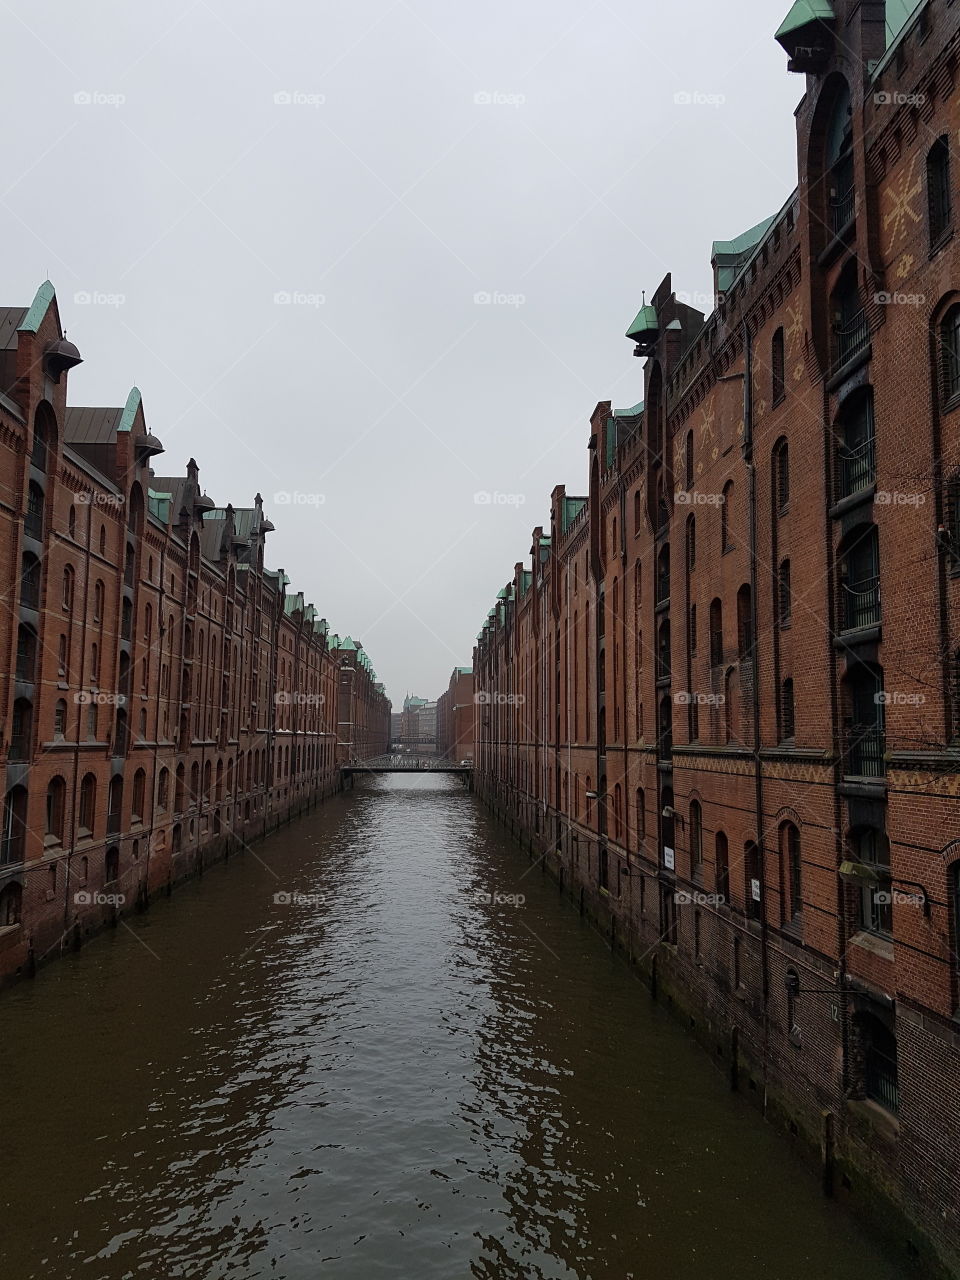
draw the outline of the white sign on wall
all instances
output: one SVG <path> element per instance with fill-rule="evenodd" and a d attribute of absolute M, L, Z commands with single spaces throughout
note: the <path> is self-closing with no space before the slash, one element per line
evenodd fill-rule
<path fill-rule="evenodd" d="M 671 871 L 675 869 L 675 852 L 673 848 L 664 845 L 663 852 L 663 860 L 665 868 Z"/>

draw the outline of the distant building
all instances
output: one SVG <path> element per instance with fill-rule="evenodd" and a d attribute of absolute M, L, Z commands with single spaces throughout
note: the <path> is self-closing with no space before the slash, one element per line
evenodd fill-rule
<path fill-rule="evenodd" d="M 474 729 L 474 696 L 473 671 L 471 667 L 456 667 L 452 673 L 447 691 L 438 699 L 436 716 L 437 730 L 437 752 L 440 757 L 456 762 L 473 759 Z"/>
<path fill-rule="evenodd" d="M 401 714 L 400 741 L 402 745 L 428 753 L 435 753 L 437 743 L 437 703 L 415 696 L 407 695 L 404 701 L 404 708 Z"/>

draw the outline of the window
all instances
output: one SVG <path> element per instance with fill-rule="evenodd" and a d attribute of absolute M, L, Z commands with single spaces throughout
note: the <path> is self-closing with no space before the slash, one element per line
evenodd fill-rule
<path fill-rule="evenodd" d="M 945 237 L 951 228 L 952 212 L 950 182 L 950 150 L 948 137 L 944 135 L 937 138 L 927 155 L 927 181 L 930 243 L 932 248 L 936 248 Z"/>
<path fill-rule="evenodd" d="M 845 85 L 837 98 L 828 129 L 825 158 L 826 181 L 829 197 L 827 213 L 827 239 L 842 232 L 854 217 L 855 209 L 855 176 L 853 154 L 852 111 L 849 90 Z"/>
<path fill-rule="evenodd" d="M 35 683 L 36 675 L 37 651 L 37 637 L 33 629 L 22 624 L 18 627 L 16 663 L 15 671 L 17 681 L 28 683 Z"/>
<path fill-rule="evenodd" d="M 54 838 L 58 843 L 63 841 L 66 788 L 65 780 L 60 776 L 56 776 L 51 781 L 48 787 L 46 799 L 46 836 Z"/>
<path fill-rule="evenodd" d="M 695 567 L 696 563 L 696 525 L 695 518 L 692 514 L 687 518 L 686 529 L 686 555 L 688 571 L 692 571 Z"/>
<path fill-rule="evenodd" d="M 731 510 L 734 488 L 732 481 L 728 481 L 724 486 L 722 493 L 721 513 L 721 551 L 725 552 L 733 548 L 730 525 L 731 519 Z"/>
<path fill-rule="evenodd" d="M 136 771 L 133 781 L 131 821 L 142 821 L 144 815 L 145 801 L 145 791 L 146 775 L 144 770 L 141 768 Z"/>
<path fill-rule="evenodd" d="M 702 824 L 702 812 L 700 803 L 696 800 L 690 802 L 689 820 L 690 832 L 690 846 L 691 874 L 697 878 L 701 877 L 703 866 Z"/>
<path fill-rule="evenodd" d="M 955 305 L 947 313 L 940 325 L 940 351 L 942 396 L 945 402 L 952 405 L 960 396 L 960 305 Z"/>
<path fill-rule="evenodd" d="M 93 621 L 99 622 L 103 619 L 104 596 L 104 584 L 99 580 L 95 583 L 94 598 Z"/>
<path fill-rule="evenodd" d="M 854 357 L 866 346 L 869 336 L 867 317 L 863 305 L 858 284 L 856 260 L 852 259 L 843 270 L 831 299 L 833 312 L 834 362 L 836 366 L 841 366 Z"/>
<path fill-rule="evenodd" d="M 42 422 L 35 420 L 31 457 L 31 465 L 44 473 L 47 468 L 47 448 L 45 427 Z"/>
<path fill-rule="evenodd" d="M 686 490 L 692 490 L 694 483 L 694 444 L 693 431 L 687 432 L 685 448 L 685 473 L 684 477 Z"/>
<path fill-rule="evenodd" d="M 785 357 L 784 330 L 780 326 L 773 335 L 771 350 L 772 402 L 775 407 L 785 398 Z"/>
<path fill-rule="evenodd" d="M 782 516 L 788 510 L 790 493 L 789 456 L 788 442 L 782 438 L 774 447 L 772 456 L 773 462 L 773 478 L 775 507 L 777 514 Z"/>
<path fill-rule="evenodd" d="M 645 798 L 643 789 L 638 788 L 636 792 L 636 823 L 638 840 L 644 840 L 646 837 L 646 825 Z M 960 880 L 958 880 L 958 886 L 960 886 Z M 960 896 L 957 901 L 960 902 Z"/>
<path fill-rule="evenodd" d="M 881 620 L 878 531 L 874 524 L 858 526 L 845 536 L 839 548 L 841 599 L 841 628 L 848 631 L 878 625 Z"/>
<path fill-rule="evenodd" d="M 838 420 L 839 454 L 839 498 L 849 496 L 875 484 L 875 431 L 872 390 L 868 388 L 849 397 L 842 406 Z"/>
<path fill-rule="evenodd" d="M 71 506 L 68 513 L 68 535 L 71 540 L 76 539 L 76 512 L 75 507 Z"/>
<path fill-rule="evenodd" d="M 789 741 L 795 739 L 795 716 L 794 683 L 792 678 L 787 678 L 781 683 L 780 698 L 780 737 L 782 741 Z"/>
<path fill-rule="evenodd" d="M 777 609 L 779 626 L 784 627 L 790 625 L 792 610 L 791 574 L 790 561 L 787 559 L 782 561 L 778 572 L 777 593 Z"/>
<path fill-rule="evenodd" d="M 114 846 L 107 850 L 105 857 L 104 868 L 104 882 L 107 884 L 114 882 L 119 878 L 119 870 L 120 856 L 118 847 Z"/>
<path fill-rule="evenodd" d="M 669 544 L 665 544 L 660 550 L 657 560 L 656 605 L 665 604 L 670 599 L 670 555 Z"/>
<path fill-rule="evenodd" d="M 61 598 L 64 611 L 69 612 L 73 609 L 74 587 L 74 569 L 69 565 L 64 568 L 62 583 L 62 593 Z"/>
<path fill-rule="evenodd" d="M 944 507 L 945 511 L 945 536 L 941 539 L 945 544 L 948 555 L 949 569 L 955 573 L 960 571 L 960 470 L 952 475 L 947 484 Z"/>
<path fill-rule="evenodd" d="M 21 919 L 22 897 L 22 886 L 17 883 L 9 883 L 0 893 L 0 927 L 12 927 L 18 925 Z"/>
<path fill-rule="evenodd" d="M 862 1053 L 863 1073 L 862 1085 L 865 1097 L 895 1114 L 899 1108 L 897 1045 L 895 1034 L 875 1015 L 865 1012 L 857 1015 L 854 1022 Z"/>
<path fill-rule="evenodd" d="M 83 778 L 80 789 L 79 826 L 83 834 L 90 834 L 94 831 L 96 816 L 96 802 L 97 782 L 94 773 L 88 773 Z"/>
<path fill-rule="evenodd" d="M 106 530 L 105 525 L 101 524 L 99 532 L 99 552 L 102 557 L 105 553 L 106 549 Z"/>
<path fill-rule="evenodd" d="M 40 560 L 30 552 L 23 554 L 21 567 L 20 596 L 21 606 L 35 610 L 39 609 L 40 591 Z"/>
<path fill-rule="evenodd" d="M 691 656 L 697 653 L 697 612 L 696 605 L 692 604 L 689 609 L 688 620 L 688 646 Z"/>
<path fill-rule="evenodd" d="M 799 829 L 791 822 L 786 822 L 780 826 L 780 843 L 783 885 L 783 922 L 798 921 L 802 913 L 801 850 Z"/>
<path fill-rule="evenodd" d="M 87 724 L 86 729 L 88 740 L 96 740 L 98 727 L 98 707 L 96 701 L 92 701 L 88 704 L 87 713 Z"/>
<path fill-rule="evenodd" d="M 59 699 L 55 705 L 54 724 L 54 736 L 58 738 L 64 737 L 66 733 L 67 721 L 67 705 L 65 700 Z"/>
<path fill-rule="evenodd" d="M 24 761 L 30 758 L 32 746 L 33 722 L 33 706 L 29 699 L 19 698 L 14 702 L 11 729 L 11 740 L 9 750 L 9 759 L 17 761 Z"/>
<path fill-rule="evenodd" d="M 164 810 L 167 809 L 169 802 L 169 770 L 165 767 L 161 769 L 158 779 L 157 804 L 158 809 Z"/>
<path fill-rule="evenodd" d="M 741 663 L 750 662 L 755 658 L 755 640 L 752 597 L 752 590 L 749 584 L 743 584 L 737 594 L 738 651 L 738 658 Z"/>
<path fill-rule="evenodd" d="M 889 843 L 885 833 L 876 828 L 863 828 L 853 834 L 852 839 L 856 860 L 864 870 L 867 882 L 861 891 L 860 914 L 860 925 L 863 930 L 884 936 L 891 936 L 893 931 L 893 901 Z"/>
<path fill-rule="evenodd" d="M 43 541 L 44 523 L 44 495 L 40 485 L 35 482 L 29 482 L 27 506 L 24 521 L 24 530 L 26 535 L 38 541 Z"/>

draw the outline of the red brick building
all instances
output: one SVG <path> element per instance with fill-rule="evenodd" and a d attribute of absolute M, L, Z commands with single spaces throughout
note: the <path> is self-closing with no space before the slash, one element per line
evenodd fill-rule
<path fill-rule="evenodd" d="M 453 671 L 447 689 L 437 701 L 437 753 L 442 759 L 456 763 L 473 759 L 474 743 L 474 692 L 472 667 L 458 667 Z"/>
<path fill-rule="evenodd" d="M 687 1017 L 718 1060 L 823 1161 L 825 1179 L 871 1208 L 903 1248 L 960 1266 L 960 237 L 959 5 L 927 0 L 909 18 L 890 0 L 798 0 L 777 36 L 808 83 L 797 113 L 799 185 L 778 213 L 734 240 L 714 243 L 716 306 L 707 318 L 677 298 L 668 275 L 628 330 L 643 369 L 642 402 L 624 411 L 601 402 L 590 419 L 589 480 L 583 497 L 553 491 L 549 530 L 534 529 L 529 567 L 518 564 L 479 634 L 474 664 L 479 710 L 474 784 Z"/>
<path fill-rule="evenodd" d="M 162 476 L 153 467 L 164 447 L 148 428 L 139 390 L 119 408 L 76 408 L 67 404 L 68 375 L 80 355 L 63 337 L 54 289 L 46 282 L 29 308 L 0 308 L 0 564 L 6 604 L 0 613 L 1 760 L 5 781 L 0 869 L 0 981 L 23 973 L 202 865 L 246 844 L 339 786 L 340 763 L 387 749 L 390 705 L 362 649 L 342 646 L 301 593 L 291 594 L 284 572 L 265 568 L 265 542 L 272 528 L 258 494 L 250 507 L 219 506 L 200 489 L 198 465 L 191 458 L 183 476 Z"/>

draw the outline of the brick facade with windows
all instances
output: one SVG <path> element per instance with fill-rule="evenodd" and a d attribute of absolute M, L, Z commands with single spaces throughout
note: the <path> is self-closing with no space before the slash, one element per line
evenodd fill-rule
<path fill-rule="evenodd" d="M 0 611 L 1 766 L 5 779 L 0 855 L 0 982 L 25 973 L 203 865 L 242 847 L 338 787 L 340 764 L 387 750 L 390 705 L 361 646 L 333 637 L 313 606 L 289 591 L 285 575 L 264 567 L 265 540 L 272 528 L 258 495 L 250 508 L 218 507 L 200 489 L 198 467 L 191 458 L 184 476 L 160 476 L 153 463 L 164 448 L 147 427 L 139 391 L 133 390 L 122 408 L 78 408 L 67 405 L 68 372 L 80 356 L 63 338 L 54 290 L 47 281 L 30 308 L 0 308 L 0 570 L 6 607 Z"/>
<path fill-rule="evenodd" d="M 955 1270 L 960 1264 L 960 263 L 960 4 L 928 0 L 902 25 L 886 23 L 883 0 L 833 0 L 832 5 L 796 4 L 778 36 L 808 86 L 797 112 L 799 185 L 779 213 L 734 240 L 714 244 L 716 307 L 707 318 L 677 299 L 668 275 L 627 332 L 643 361 L 643 402 L 623 411 L 601 402 L 590 420 L 588 490 L 580 497 L 554 490 L 548 530 L 534 530 L 529 568 L 518 564 L 485 621 L 473 656 L 478 706 L 475 787 L 687 1017 L 719 1062 L 820 1157 L 836 1192 L 872 1206 L 899 1243 Z"/>
<path fill-rule="evenodd" d="M 473 759 L 474 728 L 473 674 L 471 668 L 459 667 L 452 672 L 447 690 L 437 700 L 437 754 L 441 759 L 455 763 Z"/>

